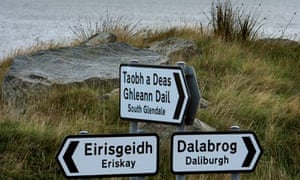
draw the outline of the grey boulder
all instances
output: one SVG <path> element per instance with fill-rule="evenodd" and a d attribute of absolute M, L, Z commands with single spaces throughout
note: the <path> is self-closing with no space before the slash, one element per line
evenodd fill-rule
<path fill-rule="evenodd" d="M 166 56 L 170 59 L 169 60 L 177 61 L 182 60 L 186 61 L 186 59 L 197 54 L 199 54 L 201 53 L 201 49 L 199 49 L 197 45 L 193 41 L 175 37 L 174 37 L 161 41 L 155 42 L 151 45 L 149 49 Z"/>
<path fill-rule="evenodd" d="M 32 55 L 17 57 L 14 59 L 11 67 L 5 76 L 2 87 L 2 95 L 5 102 L 12 107 L 24 107 L 28 101 L 38 97 L 44 97 L 44 96 L 52 86 L 61 85 L 84 84 L 90 86 L 96 86 L 100 85 L 105 81 L 109 81 L 118 86 L 119 70 L 119 65 L 122 63 L 127 63 L 133 60 L 137 60 L 141 63 L 146 64 L 157 64 L 166 63 L 167 58 L 153 51 L 146 49 L 136 48 L 124 43 L 115 42 L 94 46 L 88 46 L 68 47 L 50 50 L 41 51 Z"/>

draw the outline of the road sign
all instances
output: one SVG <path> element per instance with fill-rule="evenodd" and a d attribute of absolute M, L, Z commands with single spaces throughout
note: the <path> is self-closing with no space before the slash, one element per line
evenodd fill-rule
<path fill-rule="evenodd" d="M 252 132 L 210 132 L 208 133 L 194 132 L 188 133 L 175 133 L 172 137 L 172 155 L 171 160 L 172 172 L 177 174 L 190 173 L 200 173 L 233 172 L 248 172 L 253 171 L 262 153 L 262 150 L 254 133 Z"/>
<path fill-rule="evenodd" d="M 157 66 L 151 65 L 129 64 L 120 64 L 120 116 L 122 119 L 139 120 L 178 124 L 182 123 L 188 104 L 190 95 L 182 69 L 178 66 Z"/>
<path fill-rule="evenodd" d="M 158 168 L 158 145 L 159 147 L 158 136 L 155 134 L 129 134 L 127 135 L 84 135 L 70 136 L 66 137 L 56 157 L 58 162 L 66 177 L 70 178 L 81 177 L 93 177 L 116 176 L 145 175 L 152 175 L 157 174 Z"/>

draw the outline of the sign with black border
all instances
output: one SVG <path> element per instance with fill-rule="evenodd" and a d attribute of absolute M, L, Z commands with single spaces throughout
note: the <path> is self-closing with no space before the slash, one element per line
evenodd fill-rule
<path fill-rule="evenodd" d="M 172 173 L 176 174 L 199 173 L 205 173 L 250 172 L 254 170 L 258 161 L 260 158 L 262 153 L 262 149 L 255 134 L 249 131 L 240 131 L 238 132 L 180 132 L 172 134 L 171 149 L 171 167 Z"/>
<path fill-rule="evenodd" d="M 135 134 L 101 135 L 70 135 L 65 138 L 56 156 L 57 161 L 67 178 L 82 178 L 105 177 L 130 176 L 145 176 L 157 174 L 159 162 L 159 139 L 158 135 L 149 133 L 150 134 Z"/>
<path fill-rule="evenodd" d="M 121 64 L 119 69 L 120 81 L 120 118 L 128 120 L 133 120 L 148 121 L 175 124 L 181 124 L 184 118 L 185 113 L 189 104 L 190 94 L 183 71 L 179 66 L 148 65 L 142 64 Z"/>

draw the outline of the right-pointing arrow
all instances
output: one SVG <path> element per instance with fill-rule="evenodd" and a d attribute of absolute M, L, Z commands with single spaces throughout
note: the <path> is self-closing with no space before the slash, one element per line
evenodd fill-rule
<path fill-rule="evenodd" d="M 77 173 L 79 172 L 72 158 L 72 156 L 79 142 L 80 141 L 71 141 L 70 144 L 65 153 L 63 156 L 63 158 L 68 168 L 71 173 Z"/>
<path fill-rule="evenodd" d="M 245 144 L 248 150 L 248 153 L 245 160 L 244 161 L 242 165 L 242 167 L 249 167 L 256 153 L 256 150 L 252 143 L 251 138 L 249 137 L 242 137 Z"/>
<path fill-rule="evenodd" d="M 178 91 L 179 97 L 177 105 L 175 111 L 174 116 L 173 118 L 175 119 L 179 119 L 182 106 L 183 106 L 184 100 L 185 98 L 183 88 L 181 82 L 179 73 L 173 73 L 175 79 L 176 85 Z"/>

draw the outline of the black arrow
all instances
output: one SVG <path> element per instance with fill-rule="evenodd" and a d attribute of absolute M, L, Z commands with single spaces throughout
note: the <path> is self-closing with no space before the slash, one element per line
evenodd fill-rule
<path fill-rule="evenodd" d="M 68 168 L 71 173 L 77 173 L 79 172 L 72 158 L 72 156 L 79 142 L 80 141 L 71 141 L 71 142 L 64 155 L 63 154 L 63 158 Z"/>
<path fill-rule="evenodd" d="M 181 84 L 179 73 L 173 73 L 175 80 L 177 88 L 179 94 L 179 98 L 175 111 L 173 118 L 176 119 L 178 119 L 180 115 L 181 110 L 184 100 L 185 96 L 184 98 L 184 93 L 183 88 Z"/>
<path fill-rule="evenodd" d="M 249 138 L 251 137 L 242 137 L 245 144 L 248 150 L 248 153 L 245 160 L 244 161 L 242 167 L 249 167 L 253 159 L 255 154 L 256 154 L 256 150 L 252 143 L 251 139 Z"/>

